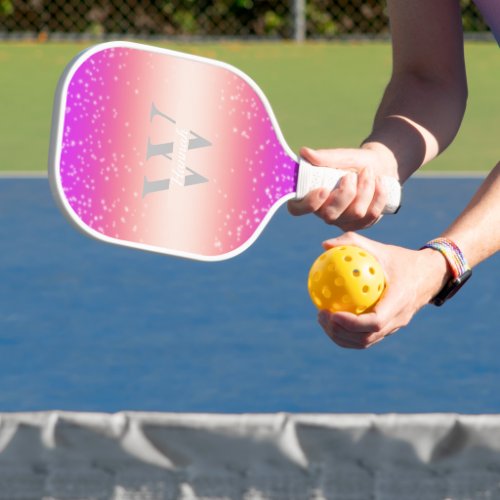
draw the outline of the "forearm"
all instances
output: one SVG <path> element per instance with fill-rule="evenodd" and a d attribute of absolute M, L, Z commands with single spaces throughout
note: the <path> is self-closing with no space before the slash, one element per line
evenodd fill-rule
<path fill-rule="evenodd" d="M 442 235 L 454 241 L 461 249 L 469 263 L 473 267 L 495 253 L 500 250 L 500 161 L 490 173 L 463 212 Z"/>
<path fill-rule="evenodd" d="M 455 221 L 440 236 L 452 240 L 460 249 L 468 264 L 472 268 L 495 253 L 500 250 L 500 164 L 499 162 L 480 187 L 468 205 Z M 452 270 L 443 254 L 430 248 L 424 248 L 418 252 L 422 261 L 419 268 L 423 271 L 419 274 L 420 281 L 418 287 L 422 305 L 435 297 L 444 286 L 453 276 Z"/>
<path fill-rule="evenodd" d="M 451 143 L 459 129 L 465 109 L 466 99 L 466 90 L 465 81 L 461 84 L 449 84 L 437 81 L 428 81 L 411 74 L 402 74 L 393 77 L 387 88 L 375 118 L 372 132 L 363 144 L 364 148 L 377 150 L 386 155 L 388 168 L 393 170 L 385 173 L 395 175 L 402 183 L 418 168 L 434 158 Z"/>
<path fill-rule="evenodd" d="M 391 26 L 393 67 L 392 76 L 378 109 L 371 134 L 364 142 L 363 147 L 377 150 L 388 166 L 386 174 L 397 175 L 401 181 L 405 180 L 420 166 L 433 158 L 447 147 L 456 135 L 464 113 L 467 95 L 467 88 L 463 50 L 463 40 L 459 0 L 416 0 L 410 1 L 388 0 L 388 12 Z"/>

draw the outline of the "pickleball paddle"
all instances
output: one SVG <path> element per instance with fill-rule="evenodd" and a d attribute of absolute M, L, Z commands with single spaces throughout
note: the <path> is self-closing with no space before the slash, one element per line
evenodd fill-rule
<path fill-rule="evenodd" d="M 267 99 L 257 85 L 243 72 L 222 62 L 169 50 L 126 42 L 111 42 L 97 45 L 83 52 L 68 65 L 59 82 L 54 106 L 49 164 L 49 177 L 53 193 L 60 207 L 69 220 L 87 235 L 106 242 L 183 257 L 206 261 L 224 260 L 241 253 L 253 243 L 277 209 L 288 200 L 305 196 L 311 190 L 320 187 L 333 188 L 345 171 L 312 166 L 292 152 L 285 141 Z M 400 186 L 396 179 L 383 178 L 389 201 L 384 212 L 394 213 L 400 205 Z"/>

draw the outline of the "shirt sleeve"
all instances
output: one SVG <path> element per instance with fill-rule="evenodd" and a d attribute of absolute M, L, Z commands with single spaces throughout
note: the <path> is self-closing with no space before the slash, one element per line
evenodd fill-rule
<path fill-rule="evenodd" d="M 475 3 L 483 16 L 485 21 L 489 26 L 497 42 L 500 46 L 500 0 L 475 0 Z"/>

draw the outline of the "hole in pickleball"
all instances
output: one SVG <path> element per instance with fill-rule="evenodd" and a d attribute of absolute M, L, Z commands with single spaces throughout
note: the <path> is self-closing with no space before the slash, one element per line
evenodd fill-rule
<path fill-rule="evenodd" d="M 342 302 L 345 304 L 347 304 L 351 303 L 351 299 L 348 295 L 344 295 L 342 298 Z"/>
<path fill-rule="evenodd" d="M 359 255 L 362 257 L 366 257 L 367 255 L 367 254 L 363 252 L 359 252 Z"/>
<path fill-rule="evenodd" d="M 360 275 L 360 271 L 358 269 L 354 269 L 352 272 L 352 275 L 355 277 L 359 277 Z"/>
<path fill-rule="evenodd" d="M 322 289 L 322 294 L 325 298 L 329 299 L 330 298 L 332 294 L 330 288 L 328 286 L 324 286 Z"/>
<path fill-rule="evenodd" d="M 352 257 L 348 255 L 349 256 L 346 256 L 344 257 L 344 261 L 348 262 L 352 261 Z"/>
<path fill-rule="evenodd" d="M 316 282 L 318 282 L 321 278 L 321 272 L 317 271 L 316 271 L 313 276 L 313 280 Z"/>
<path fill-rule="evenodd" d="M 369 286 L 365 285 L 362 289 L 363 293 L 368 293 L 369 291 Z"/>
<path fill-rule="evenodd" d="M 374 275 L 376 271 L 375 270 L 373 267 L 370 267 L 369 270 L 370 274 Z"/>
<path fill-rule="evenodd" d="M 344 279 L 342 277 L 338 277 L 334 280 L 334 284 L 339 287 L 342 287 L 344 284 Z"/>
<path fill-rule="evenodd" d="M 382 286 L 380 283 L 377 288 L 378 291 L 381 291 L 382 290 Z"/>

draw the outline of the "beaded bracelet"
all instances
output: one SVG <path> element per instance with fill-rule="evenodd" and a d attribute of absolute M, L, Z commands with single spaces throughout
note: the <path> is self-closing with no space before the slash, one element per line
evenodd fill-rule
<path fill-rule="evenodd" d="M 458 246 L 451 240 L 447 238 L 436 238 L 425 244 L 422 248 L 430 248 L 438 251 L 443 254 L 449 265 L 455 279 L 463 274 L 470 269 L 462 252 Z"/>
<path fill-rule="evenodd" d="M 451 240 L 447 238 L 436 238 L 425 244 L 421 249 L 428 248 L 438 251 L 444 256 L 452 273 L 453 277 L 431 301 L 434 304 L 439 306 L 454 295 L 472 275 L 472 271 L 459 247 Z"/>

